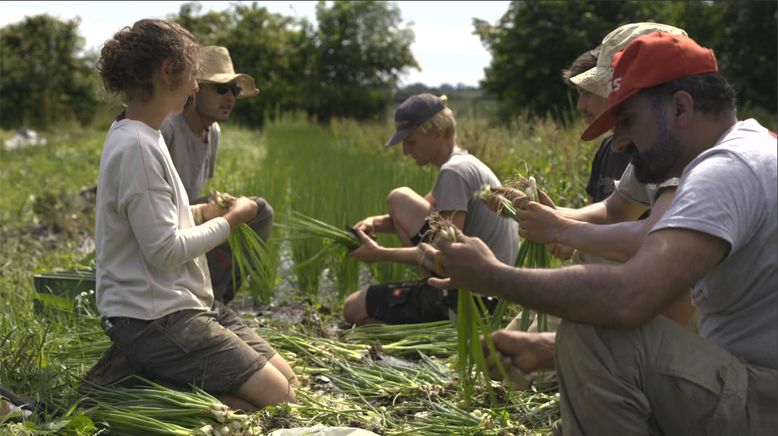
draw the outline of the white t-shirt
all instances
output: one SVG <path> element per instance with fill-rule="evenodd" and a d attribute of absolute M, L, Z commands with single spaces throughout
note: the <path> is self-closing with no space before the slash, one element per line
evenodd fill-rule
<path fill-rule="evenodd" d="M 214 301 L 205 253 L 225 241 L 230 231 L 228 222 L 221 216 L 196 227 L 189 207 L 187 194 L 176 172 L 160 132 L 139 121 L 124 119 L 112 124 L 106 138 L 101 158 L 96 207 L 96 224 L 97 306 L 102 316 L 154 319 L 182 309 L 208 310 Z"/>
<path fill-rule="evenodd" d="M 753 119 L 737 123 L 720 138 L 716 145 L 700 154 L 685 168 L 673 202 L 667 212 L 651 231 L 673 228 L 690 229 L 712 235 L 729 243 L 730 251 L 718 266 L 699 281 L 692 290 L 692 299 L 699 312 L 700 334 L 745 361 L 769 368 L 778 369 L 778 175 L 776 138 Z"/>

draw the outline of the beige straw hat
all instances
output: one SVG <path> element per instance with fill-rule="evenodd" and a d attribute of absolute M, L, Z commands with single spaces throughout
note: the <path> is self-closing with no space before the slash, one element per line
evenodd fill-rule
<path fill-rule="evenodd" d="M 633 23 L 622 26 L 609 33 L 602 41 L 600 53 L 595 67 L 570 78 L 571 82 L 581 88 L 606 99 L 609 93 L 608 84 L 611 77 L 611 62 L 615 54 L 622 49 L 631 41 L 639 36 L 650 33 L 659 32 L 687 36 L 684 30 L 666 24 L 649 22 Z"/>
<path fill-rule="evenodd" d="M 234 80 L 242 90 L 236 98 L 243 98 L 257 95 L 259 91 L 256 87 L 254 79 L 249 75 L 241 73 L 235 73 L 231 59 L 227 48 L 218 46 L 206 46 L 201 49 L 200 70 L 196 80 L 202 83 L 228 83 Z"/>

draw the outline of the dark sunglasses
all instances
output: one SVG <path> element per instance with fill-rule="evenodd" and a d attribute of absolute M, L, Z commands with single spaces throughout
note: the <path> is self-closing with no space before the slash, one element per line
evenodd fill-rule
<path fill-rule="evenodd" d="M 232 91 L 233 97 L 237 97 L 241 94 L 242 88 L 235 83 L 230 83 L 228 84 L 215 84 L 215 88 L 216 92 L 220 95 L 225 95 L 228 91 Z"/>

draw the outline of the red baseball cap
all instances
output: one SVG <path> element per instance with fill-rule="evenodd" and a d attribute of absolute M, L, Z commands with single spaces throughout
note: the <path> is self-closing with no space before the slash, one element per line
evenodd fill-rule
<path fill-rule="evenodd" d="M 686 36 L 655 32 L 636 38 L 623 49 L 614 55 L 612 62 L 613 72 L 609 85 L 608 108 L 591 123 L 580 137 L 584 140 L 592 140 L 615 126 L 614 110 L 622 103 L 642 89 L 648 88 L 686 76 L 714 72 L 718 71 L 716 59 L 712 50 L 699 46 L 696 42 Z"/>

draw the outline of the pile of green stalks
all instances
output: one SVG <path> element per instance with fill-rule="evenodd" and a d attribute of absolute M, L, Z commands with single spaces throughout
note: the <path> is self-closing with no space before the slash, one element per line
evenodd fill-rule
<path fill-rule="evenodd" d="M 468 406 L 464 407 L 454 402 L 443 399 L 423 399 L 413 402 L 406 402 L 398 406 L 399 410 L 406 407 L 412 418 L 384 434 L 391 435 L 417 434 L 434 435 L 447 435 L 456 434 L 479 435 L 497 435 L 522 434 L 526 433 L 526 428 L 512 418 L 506 407 L 472 408 Z"/>
<path fill-rule="evenodd" d="M 350 363 L 346 361 L 335 361 L 328 376 L 338 388 L 340 392 L 352 397 L 363 398 L 373 402 L 386 402 L 394 404 L 403 400 L 414 398 L 423 392 L 428 394 L 444 390 L 449 383 L 453 382 L 451 373 L 447 366 L 426 358 L 414 366 L 395 366 L 377 363 L 369 359 L 360 363 Z"/>
<path fill-rule="evenodd" d="M 362 398 L 353 398 L 342 396 L 335 396 L 326 392 L 316 391 L 307 388 L 296 390 L 298 403 L 285 405 L 275 411 L 276 416 L 282 408 L 298 425 L 308 427 L 322 424 L 337 427 L 356 427 L 380 433 L 385 429 L 395 427 L 396 424 L 386 407 L 374 405 Z M 279 427 L 263 426 L 269 430 Z"/>
<path fill-rule="evenodd" d="M 457 352 L 456 332 L 450 321 L 437 321 L 427 323 L 390 325 L 384 324 L 372 324 L 357 326 L 345 331 L 342 336 L 344 341 L 379 344 L 381 352 L 391 355 L 405 357 L 419 357 L 423 355 L 448 357 Z"/>
<path fill-rule="evenodd" d="M 276 349 L 286 352 L 286 355 L 300 361 L 305 361 L 306 371 L 310 373 L 326 372 L 333 362 L 342 360 L 351 361 L 359 361 L 365 358 L 368 354 L 370 346 L 365 344 L 357 344 L 344 342 L 334 339 L 320 337 L 306 336 L 299 334 L 285 334 L 276 329 L 260 328 L 256 330 L 259 335 L 269 341 Z M 314 367 L 307 367 L 313 362 Z"/>
<path fill-rule="evenodd" d="M 96 427 L 105 429 L 112 434 L 204 435 L 234 435 L 253 434 L 251 418 L 247 415 L 233 411 L 214 397 L 197 388 L 193 388 L 192 392 L 177 391 L 143 379 L 139 379 L 145 386 L 129 388 L 108 388 L 94 387 L 82 405 L 88 407 L 85 414 L 91 418 Z"/>

